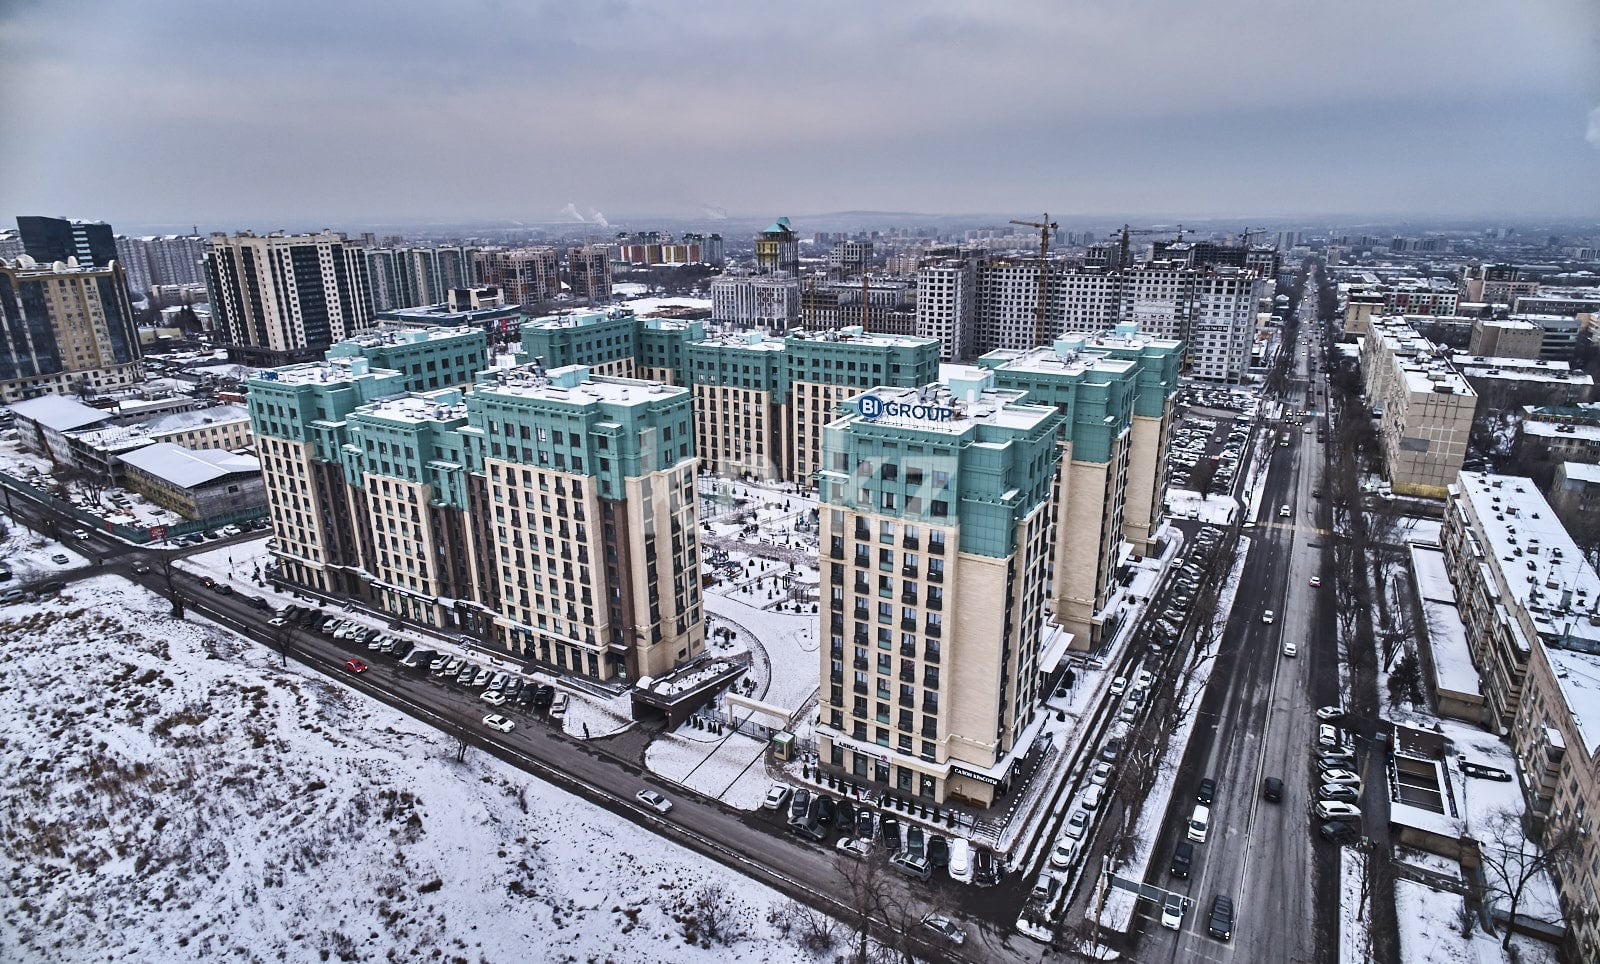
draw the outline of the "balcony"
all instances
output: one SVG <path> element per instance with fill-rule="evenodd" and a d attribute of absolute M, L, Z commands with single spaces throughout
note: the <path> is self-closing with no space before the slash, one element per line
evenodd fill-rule
<path fill-rule="evenodd" d="M 915 683 L 915 674 L 914 670 L 907 669 L 899 672 L 898 677 L 900 681 L 908 683 Z"/>
<path fill-rule="evenodd" d="M 925 726 L 920 730 L 920 735 L 926 739 L 938 739 L 938 733 L 937 726 Z"/>
<path fill-rule="evenodd" d="M 842 540 L 835 539 L 830 546 L 830 557 L 835 560 L 841 561 L 845 558 L 844 545 Z"/>
<path fill-rule="evenodd" d="M 870 617 L 870 611 L 865 607 L 858 607 L 853 610 L 854 619 L 861 621 L 867 621 Z"/>
<path fill-rule="evenodd" d="M 938 711 L 938 704 L 936 698 L 929 696 L 925 696 L 922 705 L 922 711 L 931 714 L 936 714 Z"/>
<path fill-rule="evenodd" d="M 853 587 L 853 591 L 859 595 L 867 595 L 871 593 L 871 588 L 869 583 L 863 580 L 858 580 Z"/>
<path fill-rule="evenodd" d="M 869 661 L 863 657 L 853 659 L 853 669 L 865 671 L 869 668 Z"/>
<path fill-rule="evenodd" d="M 945 544 L 943 540 L 936 542 L 930 541 L 928 548 L 928 552 L 938 555 L 944 555 L 945 551 Z"/>
<path fill-rule="evenodd" d="M 930 569 L 927 574 L 928 581 L 935 583 L 943 583 L 943 571 Z"/>
<path fill-rule="evenodd" d="M 902 643 L 900 647 L 900 655 L 904 657 L 915 658 L 917 654 L 915 643 Z"/>
<path fill-rule="evenodd" d="M 917 605 L 919 601 L 917 596 L 915 593 L 903 592 L 900 597 L 900 601 L 904 604 L 913 606 Z"/>
<path fill-rule="evenodd" d="M 867 684 L 863 681 L 856 681 L 853 685 L 853 692 L 861 694 L 866 694 L 868 690 Z"/>
<path fill-rule="evenodd" d="M 902 618 L 900 622 L 900 629 L 913 632 L 917 629 L 917 622 L 915 618 Z"/>
<path fill-rule="evenodd" d="M 902 539 L 901 544 L 903 548 L 911 550 L 919 550 L 919 539 L 915 537 L 907 536 Z"/>
<path fill-rule="evenodd" d="M 926 607 L 932 610 L 938 611 L 942 611 L 942 596 L 935 596 L 930 594 L 926 601 Z"/>
<path fill-rule="evenodd" d="M 942 637 L 942 628 L 940 624 L 930 623 L 925 628 L 925 635 L 932 638 L 938 638 Z"/>
<path fill-rule="evenodd" d="M 870 554 L 863 551 L 858 551 L 855 556 L 854 565 L 860 568 L 869 568 L 871 564 Z"/>
<path fill-rule="evenodd" d="M 843 675 L 842 671 L 834 671 L 830 673 L 830 682 L 836 684 L 842 684 L 843 680 Z"/>

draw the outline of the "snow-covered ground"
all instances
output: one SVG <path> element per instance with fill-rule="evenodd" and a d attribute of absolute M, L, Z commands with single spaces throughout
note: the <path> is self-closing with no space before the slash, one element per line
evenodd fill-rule
<path fill-rule="evenodd" d="M 457 764 L 451 739 L 329 680 L 309 674 L 200 620 L 172 621 L 164 600 L 108 575 L 74 584 L 56 600 L 0 608 L 0 806 L 7 815 L 0 841 L 0 942 L 10 959 L 37 961 L 319 960 L 810 960 L 781 937 L 768 916 L 784 902 L 773 892 L 480 753 Z M 727 907 L 735 941 L 702 947 L 700 897 Z"/>

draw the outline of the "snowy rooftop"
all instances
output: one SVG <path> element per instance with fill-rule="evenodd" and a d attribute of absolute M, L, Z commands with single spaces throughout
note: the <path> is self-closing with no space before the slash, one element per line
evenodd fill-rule
<path fill-rule="evenodd" d="M 1600 649 L 1600 626 L 1594 626 L 1586 615 L 1600 606 L 1600 580 L 1533 483 L 1525 478 L 1462 471 L 1455 487 L 1462 499 L 1470 502 L 1488 544 L 1486 548 L 1502 571 L 1506 587 L 1517 603 L 1529 612 L 1542 637 L 1567 636 L 1587 640 Z"/>
<path fill-rule="evenodd" d="M 1114 358 L 1095 352 L 1082 350 L 1085 339 L 1063 339 L 1067 344 L 1054 347 L 1037 347 L 1023 351 L 1004 351 L 1007 358 L 1000 367 L 1012 371 L 1066 375 L 1081 375 L 1091 370 L 1114 374 L 1123 374 L 1136 367 L 1138 362 L 1130 358 Z"/>
<path fill-rule="evenodd" d="M 1582 737 L 1587 755 L 1593 756 L 1600 751 L 1600 656 L 1545 647 L 1544 653 L 1552 668 L 1558 685 Z"/>
<path fill-rule="evenodd" d="M 504 371 L 504 381 L 479 385 L 475 390 L 480 393 L 501 394 L 581 405 L 596 402 L 632 403 L 654 396 L 689 395 L 688 389 L 655 382 L 590 375 L 587 366 L 575 365 L 550 370 L 542 375 L 527 367 Z"/>
<path fill-rule="evenodd" d="M 1554 438 L 1579 438 L 1591 441 L 1600 441 L 1600 426 L 1580 424 L 1551 422 L 1530 418 L 1522 422 L 1518 429 L 1525 435 Z"/>
<path fill-rule="evenodd" d="M 1600 483 L 1600 465 L 1568 461 L 1563 463 L 1565 475 L 1568 480 L 1592 484 Z"/>
<path fill-rule="evenodd" d="M 523 328 L 546 329 L 579 328 L 632 317 L 633 312 L 620 309 L 614 309 L 610 311 L 593 311 L 575 312 L 570 314 L 545 316 L 527 321 Z"/>
<path fill-rule="evenodd" d="M 886 411 L 889 405 L 905 406 L 909 413 L 901 416 L 887 414 L 868 420 L 857 414 L 848 416 L 854 422 L 870 424 L 887 424 L 959 436 L 981 424 L 1028 432 L 1057 413 L 1055 406 L 1040 406 L 1027 403 L 1026 392 L 988 387 L 976 392 L 964 393 L 960 390 L 963 376 L 957 375 L 955 386 L 937 384 L 921 388 L 877 387 L 855 399 L 858 414 L 864 397 L 868 395 L 876 397 Z M 949 418 L 917 413 L 921 411 L 949 409 Z M 965 369 L 969 376 L 977 370 Z"/>
<path fill-rule="evenodd" d="M 1561 361 L 1458 354 L 1451 359 L 1464 374 L 1474 377 L 1489 377 L 1512 380 L 1560 381 L 1578 384 L 1593 384 L 1593 378 L 1585 372 L 1573 372 L 1569 363 Z"/>
<path fill-rule="evenodd" d="M 465 334 L 461 328 L 432 327 L 424 329 L 412 328 L 384 328 L 362 332 L 345 339 L 341 344 L 371 348 L 396 345 L 415 344 L 437 340 L 460 338 Z"/>
<path fill-rule="evenodd" d="M 1455 693 L 1481 695 L 1480 677 L 1473 663 L 1465 629 L 1458 611 L 1443 552 L 1435 548 L 1412 545 L 1410 549 L 1412 564 L 1424 612 L 1427 636 L 1432 654 L 1435 683 L 1438 689 Z"/>
<path fill-rule="evenodd" d="M 467 418 L 467 408 L 459 393 L 447 391 L 436 395 L 405 395 L 379 400 L 358 409 L 358 414 L 400 421 L 425 422 Z"/>
<path fill-rule="evenodd" d="M 743 333 L 730 333 L 711 336 L 696 344 L 709 347 L 721 347 L 739 350 L 766 351 L 782 351 L 786 349 L 785 341 L 764 337 L 759 334 Z"/>
<path fill-rule="evenodd" d="M 104 421 L 111 417 L 107 412 L 87 405 L 72 397 L 60 395 L 47 395 L 20 401 L 10 405 L 13 412 L 48 429 L 65 431 Z"/>
<path fill-rule="evenodd" d="M 204 409 L 173 412 L 157 416 L 138 424 L 111 426 L 74 433 L 75 437 L 95 448 L 114 448 L 124 444 L 134 444 L 156 436 L 188 431 L 213 425 L 247 423 L 250 418 L 247 408 L 239 405 L 220 405 Z"/>
<path fill-rule="evenodd" d="M 356 370 L 364 370 L 367 375 L 397 375 L 402 374 L 388 369 L 371 367 L 365 356 L 332 357 L 324 361 L 307 363 L 275 369 L 270 372 L 273 377 L 268 380 L 288 385 L 318 384 L 351 380 L 357 376 Z"/>
<path fill-rule="evenodd" d="M 170 443 L 156 443 L 122 456 L 123 461 L 152 475 L 182 487 L 190 487 L 237 473 L 259 473 L 261 465 L 255 457 L 236 455 L 218 450 L 192 450 Z"/>
<path fill-rule="evenodd" d="M 1453 394 L 1471 397 L 1476 395 L 1475 391 L 1461 374 L 1446 362 L 1434 362 L 1421 364 L 1407 363 L 1402 364 L 1402 371 L 1408 391 L 1415 393 L 1425 393 L 1443 391 Z"/>
<path fill-rule="evenodd" d="M 849 344 L 882 347 L 918 347 L 938 342 L 936 339 L 868 332 L 858 326 L 848 326 L 837 331 L 825 332 L 815 332 L 798 329 L 789 332 L 787 336 L 798 340 L 845 343 Z"/>

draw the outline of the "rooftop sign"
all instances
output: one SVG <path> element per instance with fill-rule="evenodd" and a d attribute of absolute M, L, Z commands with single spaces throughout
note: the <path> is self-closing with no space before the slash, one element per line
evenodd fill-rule
<path fill-rule="evenodd" d="M 954 412 L 953 408 L 919 403 L 911 404 L 895 401 L 887 401 L 873 394 L 864 394 L 857 399 L 857 409 L 862 419 L 873 420 L 886 417 L 935 422 L 946 422 L 953 420 Z"/>

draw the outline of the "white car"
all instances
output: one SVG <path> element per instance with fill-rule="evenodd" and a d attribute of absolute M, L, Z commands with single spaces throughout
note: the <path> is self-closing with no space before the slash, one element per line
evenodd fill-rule
<path fill-rule="evenodd" d="M 1080 841 L 1076 839 L 1058 838 L 1055 843 L 1050 854 L 1049 861 L 1052 866 L 1060 868 L 1070 867 L 1076 859 L 1079 851 Z"/>
<path fill-rule="evenodd" d="M 1325 800 L 1317 803 L 1315 810 L 1319 819 L 1328 820 L 1346 819 L 1351 820 L 1358 820 L 1362 817 L 1360 809 L 1352 804 L 1340 801 Z"/>
<path fill-rule="evenodd" d="M 1072 814 L 1063 831 L 1065 836 L 1075 840 L 1084 836 L 1090 821 L 1088 812 L 1079 808 Z"/>
<path fill-rule="evenodd" d="M 1340 743 L 1338 728 L 1330 723 L 1323 723 L 1318 725 L 1318 735 L 1317 740 L 1319 747 L 1330 748 L 1338 747 Z"/>
<path fill-rule="evenodd" d="M 780 783 L 772 786 L 765 796 L 761 805 L 761 809 L 774 810 L 782 809 L 789 797 L 790 788 Z"/>
<path fill-rule="evenodd" d="M 1285 657 L 1293 657 L 1297 656 L 1297 645 L 1292 641 L 1286 641 L 1283 645 L 1282 652 Z"/>
<path fill-rule="evenodd" d="M 836 849 L 842 853 L 857 859 L 865 859 L 869 857 L 871 852 L 871 844 L 863 839 L 846 837 L 839 840 L 836 845 Z"/>
<path fill-rule="evenodd" d="M 1266 624 L 1271 624 L 1275 622 L 1275 612 L 1269 609 L 1262 612 L 1262 622 Z"/>
<path fill-rule="evenodd" d="M 647 789 L 642 789 L 636 793 L 635 797 L 637 801 L 660 814 L 666 814 L 672 809 L 672 803 L 658 792 Z"/>
<path fill-rule="evenodd" d="M 1127 679 L 1121 675 L 1113 678 L 1109 690 L 1110 696 L 1121 696 L 1126 690 L 1128 683 Z"/>
<path fill-rule="evenodd" d="M 1180 928 L 1185 907 L 1185 898 L 1178 894 L 1169 892 L 1162 907 L 1161 922 L 1162 926 L 1176 930 Z"/>
<path fill-rule="evenodd" d="M 1323 584 L 1319 576 L 1312 576 L 1309 580 L 1309 585 L 1314 588 L 1318 588 Z"/>
<path fill-rule="evenodd" d="M 1284 505 L 1280 507 L 1279 516 L 1283 518 L 1287 518 L 1291 516 L 1291 511 L 1288 505 Z"/>
<path fill-rule="evenodd" d="M 1324 785 L 1336 785 L 1359 786 L 1361 781 L 1359 775 L 1350 770 L 1340 769 L 1332 769 L 1322 772 L 1320 779 Z"/>
<path fill-rule="evenodd" d="M 1344 713 L 1343 707 L 1335 705 L 1330 705 L 1321 707 L 1316 710 L 1316 717 L 1322 721 L 1331 721 L 1340 718 Z"/>
<path fill-rule="evenodd" d="M 224 537 L 231 537 L 239 535 L 242 531 L 238 526 L 230 524 L 222 527 L 218 532 Z"/>
<path fill-rule="evenodd" d="M 966 935 L 963 929 L 951 919 L 941 914 L 929 914 L 922 919 L 923 925 L 941 935 L 952 944 L 960 945 L 964 942 Z"/>
<path fill-rule="evenodd" d="M 512 731 L 514 727 L 514 722 L 503 716 L 496 714 L 491 714 L 484 717 L 482 721 L 485 726 L 502 733 L 508 733 Z"/>
<path fill-rule="evenodd" d="M 1090 777 L 1090 783 L 1094 786 L 1106 786 L 1115 770 L 1111 763 L 1101 762 L 1095 764 Z"/>
<path fill-rule="evenodd" d="M 500 706 L 506 704 L 506 699 L 501 692 L 494 690 L 488 690 L 480 695 L 480 700 L 491 705 Z"/>
<path fill-rule="evenodd" d="M 949 844 L 949 857 L 947 869 L 951 879 L 961 883 L 973 883 L 973 858 L 970 843 L 963 837 L 952 837 Z"/>

